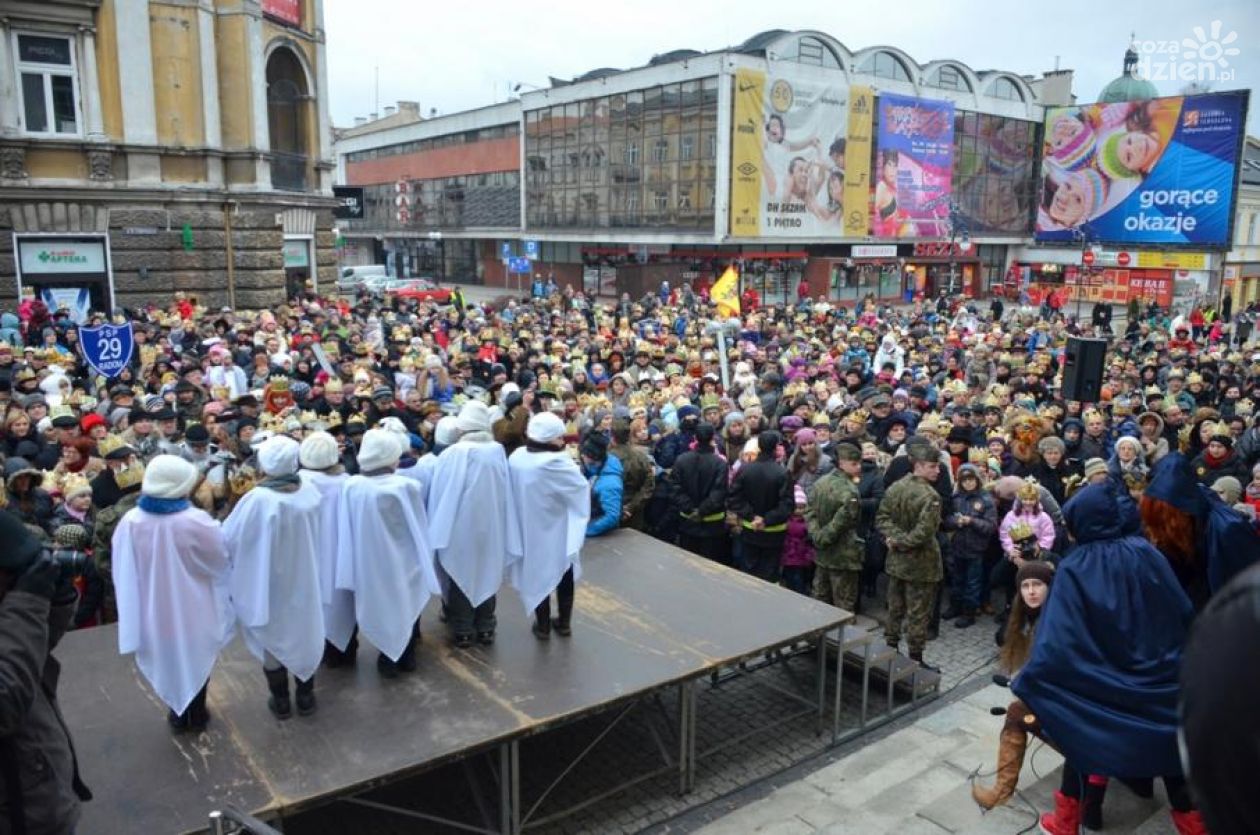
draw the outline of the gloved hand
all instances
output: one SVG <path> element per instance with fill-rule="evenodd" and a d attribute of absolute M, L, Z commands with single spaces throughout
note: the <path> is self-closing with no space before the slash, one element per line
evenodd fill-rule
<path fill-rule="evenodd" d="M 14 590 L 41 596 L 50 600 L 56 591 L 61 574 L 61 568 L 45 553 L 41 553 L 16 580 Z"/>

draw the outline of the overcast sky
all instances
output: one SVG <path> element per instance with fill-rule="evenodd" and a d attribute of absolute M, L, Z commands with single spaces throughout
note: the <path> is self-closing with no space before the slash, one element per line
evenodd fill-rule
<path fill-rule="evenodd" d="M 1119 74 L 1130 32 L 1160 48 L 1195 36 L 1196 25 L 1211 39 L 1212 21 L 1220 20 L 1219 39 L 1238 33 L 1230 45 L 1240 53 L 1225 57 L 1234 80 L 1213 84 L 1213 89 L 1254 89 L 1260 79 L 1260 4 L 1253 0 L 1068 0 L 1029 4 L 1010 0 L 901 0 L 895 3 L 843 3 L 838 0 L 797 0 L 789 4 L 743 0 L 637 0 L 633 3 L 586 0 L 425 2 L 421 0 L 324 0 L 333 121 L 342 127 L 373 111 L 378 67 L 380 108 L 401 99 L 419 101 L 426 115 L 431 107 L 444 114 L 505 100 L 514 82 L 546 86 L 548 75 L 566 79 L 599 66 L 626 68 L 644 65 L 653 55 L 680 48 L 710 51 L 737 44 L 766 29 L 814 29 L 829 33 L 852 50 L 883 44 L 899 47 L 920 62 L 953 57 L 975 69 L 998 69 L 1038 75 L 1059 65 L 1075 71 L 1074 90 L 1080 102 L 1092 102 L 1106 83 Z M 1176 95 L 1186 83 L 1152 79 L 1162 95 Z M 1249 125 L 1252 135 L 1260 133 L 1260 101 L 1252 100 Z M 1168 62 L 1166 53 L 1151 58 Z"/>

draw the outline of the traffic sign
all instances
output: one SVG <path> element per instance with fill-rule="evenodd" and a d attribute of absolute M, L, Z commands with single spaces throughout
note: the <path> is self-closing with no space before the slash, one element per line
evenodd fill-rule
<path fill-rule="evenodd" d="M 527 274 L 531 272 L 531 265 L 530 260 L 526 257 L 512 257 L 508 259 L 508 270 L 510 273 L 523 274 Z"/>
<path fill-rule="evenodd" d="M 510 241 L 501 241 L 501 260 L 507 261 L 513 257 L 512 249 L 512 245 Z"/>
<path fill-rule="evenodd" d="M 1127 266 L 1130 264 L 1131 258 L 1127 251 L 1122 251 L 1117 254 L 1116 260 L 1119 266 Z"/>
<path fill-rule="evenodd" d="M 98 374 L 107 378 L 116 377 L 130 362 L 134 346 L 132 327 L 129 321 L 121 326 L 109 324 L 91 328 L 80 328 L 79 334 L 85 360 Z"/>
<path fill-rule="evenodd" d="M 524 243 L 524 252 L 527 259 L 534 260 L 538 259 L 539 255 L 539 245 L 538 241 L 532 240 L 526 240 Z"/>
<path fill-rule="evenodd" d="M 1081 261 L 1086 266 L 1090 266 L 1094 264 L 1095 260 L 1095 254 L 1091 251 L 1087 250 L 1082 253 Z"/>

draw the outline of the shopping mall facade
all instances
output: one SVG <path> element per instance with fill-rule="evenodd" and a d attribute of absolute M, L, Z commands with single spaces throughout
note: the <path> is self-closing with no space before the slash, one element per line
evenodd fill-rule
<path fill-rule="evenodd" d="M 951 292 L 981 297 L 1006 284 L 1072 283 L 1081 260 L 1081 245 L 1038 246 L 1032 235 L 1039 191 L 1037 168 L 1046 108 L 1074 104 L 1071 70 L 1054 70 L 1036 78 L 998 70 L 978 71 L 956 60 L 920 62 L 893 46 L 852 51 L 824 32 L 775 30 L 720 52 L 674 51 L 630 70 L 598 69 L 491 106 L 356 135 L 336 142 L 339 182 L 364 188 L 364 218 L 340 223 L 343 264 L 387 263 L 392 273 L 515 288 L 528 284 L 531 272 L 605 295 L 645 292 L 665 281 L 706 283 L 734 261 L 745 283 L 770 301 L 792 298 L 803 277 L 813 294 L 843 301 Z M 1220 257 L 1211 252 L 1138 255 L 1098 250 L 1099 268 L 1119 258 L 1134 274 L 1172 283 L 1177 274 L 1207 286 Z M 901 205 L 881 188 L 897 181 L 914 183 L 918 201 Z"/>

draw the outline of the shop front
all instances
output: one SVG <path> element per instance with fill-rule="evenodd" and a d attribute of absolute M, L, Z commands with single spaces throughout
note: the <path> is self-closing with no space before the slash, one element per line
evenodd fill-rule
<path fill-rule="evenodd" d="M 947 242 L 920 242 L 915 244 L 906 259 L 905 275 L 905 289 L 913 291 L 914 298 L 934 298 L 943 292 L 951 296 L 960 294 L 968 298 L 976 298 L 983 293 L 980 280 L 980 261 L 975 247 Z"/>
<path fill-rule="evenodd" d="M 54 311 L 64 307 L 76 322 L 85 322 L 90 310 L 113 310 L 114 298 L 108 238 L 104 236 L 82 235 L 14 235 L 17 290 L 20 298 L 27 289 Z"/>
<path fill-rule="evenodd" d="M 1260 303 L 1260 262 L 1243 262 L 1224 265 L 1224 278 L 1221 295 L 1223 299 L 1227 293 L 1231 295 L 1233 302 L 1233 310 L 1237 311 L 1242 309 L 1252 302 Z"/>
<path fill-rule="evenodd" d="M 1067 303 L 1092 304 L 1098 302 L 1123 305 L 1134 299 L 1142 305 L 1154 304 L 1166 309 L 1174 305 L 1187 305 L 1206 298 L 1210 287 L 1212 257 L 1209 253 L 1144 250 L 1121 250 L 1061 248 L 1053 249 L 1022 248 L 1016 252 L 1008 278 L 1008 294 L 1017 295 L 1025 291 L 1032 303 L 1038 303 L 1052 292 L 1059 292 Z"/>
<path fill-rule="evenodd" d="M 283 258 L 286 292 L 290 298 L 302 292 L 307 280 L 312 279 L 314 258 L 314 236 L 286 236 L 283 241 Z"/>

